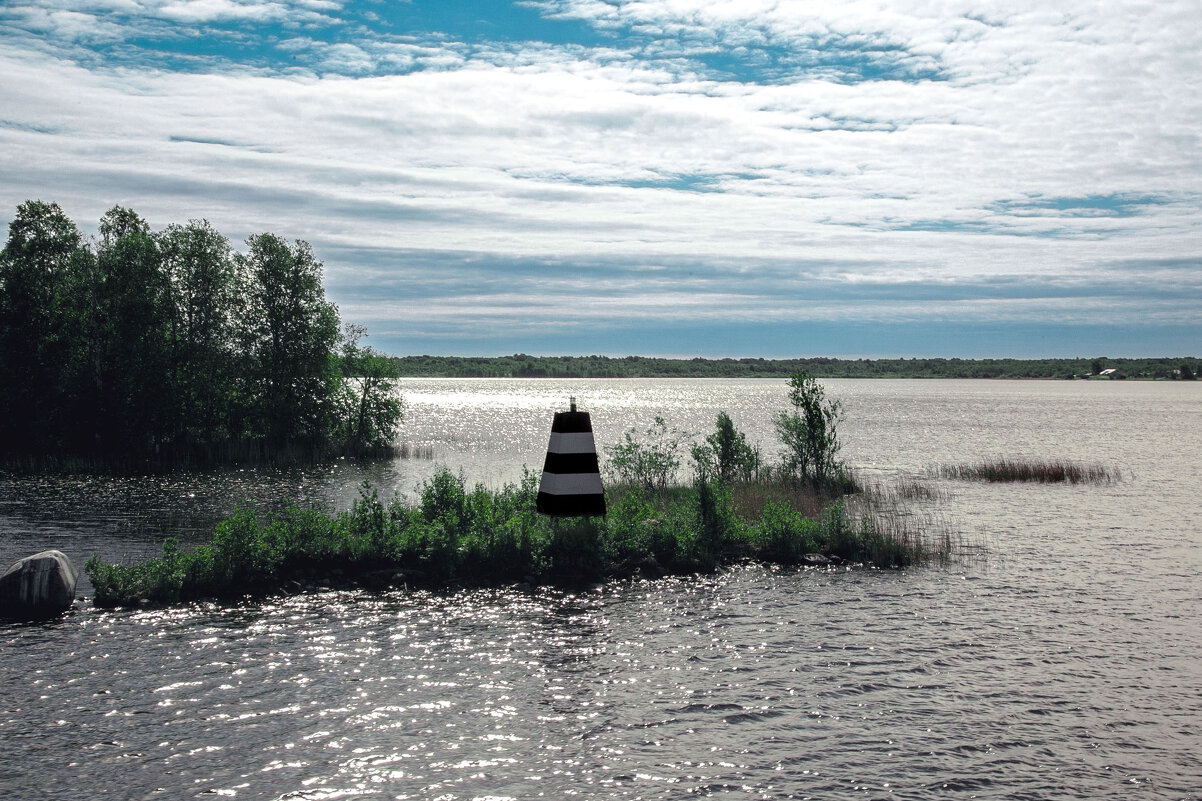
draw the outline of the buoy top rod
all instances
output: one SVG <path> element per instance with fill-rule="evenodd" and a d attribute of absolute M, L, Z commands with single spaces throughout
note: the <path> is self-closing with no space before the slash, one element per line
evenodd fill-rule
<path fill-rule="evenodd" d="M 570 411 L 574 413 L 577 411 L 577 405 L 575 396 L 570 396 Z"/>

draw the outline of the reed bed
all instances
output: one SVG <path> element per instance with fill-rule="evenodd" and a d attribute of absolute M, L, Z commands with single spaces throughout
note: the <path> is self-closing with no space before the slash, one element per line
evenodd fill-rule
<path fill-rule="evenodd" d="M 1121 472 L 1096 463 L 1092 464 L 1061 460 L 1045 461 L 1015 459 L 1002 457 L 964 465 L 941 465 L 936 472 L 940 477 L 959 480 L 1001 482 L 1069 483 L 1107 484 L 1121 480 Z"/>

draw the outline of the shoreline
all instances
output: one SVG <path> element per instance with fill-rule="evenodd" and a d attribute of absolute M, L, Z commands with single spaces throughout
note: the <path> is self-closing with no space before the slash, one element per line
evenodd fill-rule
<path fill-rule="evenodd" d="M 912 379 L 1137 380 L 1191 381 L 1202 372 L 1202 359 L 1194 356 L 1172 356 L 1137 358 L 961 359 L 957 358 L 843 359 L 822 357 L 779 359 L 747 358 L 702 359 L 676 359 L 638 356 L 535 356 L 516 354 L 509 356 L 388 356 L 400 378 L 573 378 L 598 379 L 647 378 L 787 378 L 801 369 L 817 379 L 847 378 Z"/>

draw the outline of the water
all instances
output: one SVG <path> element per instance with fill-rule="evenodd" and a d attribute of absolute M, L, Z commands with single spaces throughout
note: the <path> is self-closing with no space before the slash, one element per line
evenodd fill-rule
<path fill-rule="evenodd" d="M 909 381 L 826 381 L 827 392 L 845 403 L 845 457 L 873 479 L 926 473 L 929 467 L 995 456 L 1084 460 L 1118 468 L 1125 480 L 1106 486 L 1010 486 L 931 481 L 949 494 L 926 508 L 990 551 L 952 567 L 898 571 L 787 571 L 745 566 L 711 577 L 610 583 L 586 591 L 328 592 L 235 605 L 201 604 L 165 610 L 96 611 L 87 601 L 58 623 L 0 625 L 0 792 L 6 797 L 237 798 L 684 798 L 721 794 L 737 798 L 1199 798 L 1202 785 L 1202 560 L 1198 549 L 1202 385 L 1172 383 Z M 222 472 L 165 479 L 0 479 L 0 562 L 57 544 L 79 564 L 93 552 L 112 559 L 153 553 L 168 533 L 193 542 L 243 498 L 276 505 L 284 495 L 344 508 L 365 480 L 406 494 L 441 464 L 494 487 L 541 463 L 551 414 L 574 393 L 591 413 L 602 446 L 660 414 L 682 430 L 707 433 L 719 408 L 771 453 L 771 415 L 785 404 L 783 381 L 451 381 L 406 381 L 409 416 L 403 439 L 435 456 L 366 467 L 348 463 L 311 471 Z"/>

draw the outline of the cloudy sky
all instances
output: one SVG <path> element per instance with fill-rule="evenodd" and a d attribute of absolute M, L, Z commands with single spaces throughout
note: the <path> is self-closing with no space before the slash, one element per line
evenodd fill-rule
<path fill-rule="evenodd" d="M 206 218 L 237 245 L 258 231 L 308 240 L 325 265 L 327 294 L 385 352 L 476 355 L 513 353 L 708 356 L 1093 356 L 1202 354 L 1202 4 L 1195 0 L 1143 2 L 834 2 L 659 0 L 439 0 L 4 0 L 0 16 L 0 225 L 27 199 L 55 200 L 87 233 L 114 203 L 135 208 L 154 226 Z"/>

